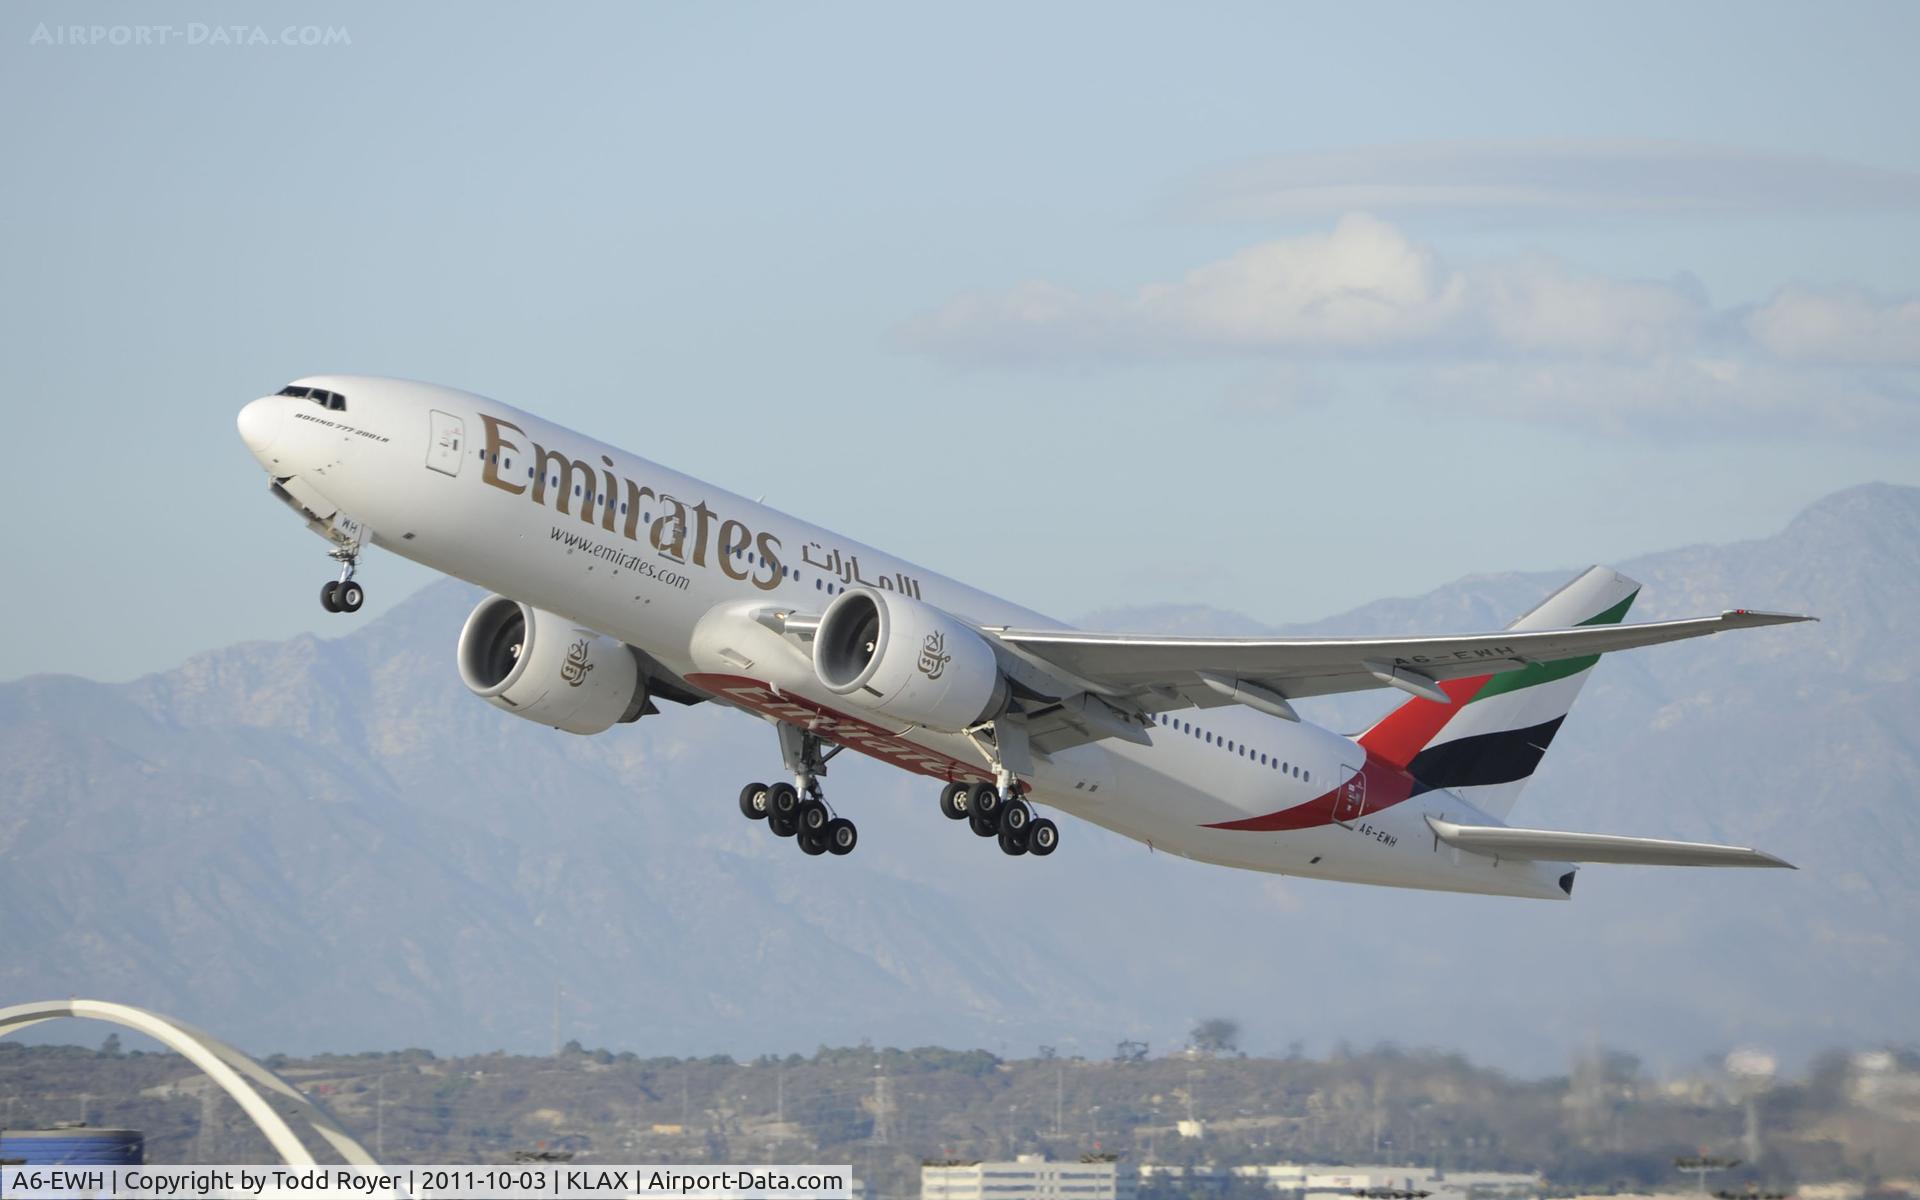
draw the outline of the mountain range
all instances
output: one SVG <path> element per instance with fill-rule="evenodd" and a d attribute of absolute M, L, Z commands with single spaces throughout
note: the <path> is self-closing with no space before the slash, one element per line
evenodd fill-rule
<path fill-rule="evenodd" d="M 480 593 L 456 580 L 432 584 L 349 636 L 235 644 L 126 684 L 42 675 L 0 684 L 0 1003 L 75 994 L 146 1004 L 266 1053 L 423 1045 L 441 1051 L 548 1050 L 559 1037 L 644 1053 L 761 1053 L 861 1041 L 1106 1055 L 1121 1038 L 1171 1049 L 1200 1017 L 1237 1018 L 1249 1049 L 1390 1041 L 1457 1049 L 1514 1071 L 1550 1071 L 1596 1041 L 1677 1066 L 1746 1043 L 1784 1054 L 1919 1038 L 1920 654 L 1910 630 L 1920 603 L 1920 489 L 1868 484 L 1820 500 L 1770 538 L 1679 548 L 1613 564 L 1646 584 L 1631 620 L 1703 614 L 1741 605 L 1813 612 L 1823 620 L 1611 656 L 1602 663 L 1515 814 L 1531 825 L 1756 844 L 1799 865 L 1797 873 L 1588 867 L 1570 904 L 1406 892 L 1243 873 L 1182 861 L 1069 819 L 1051 859 L 1008 859 L 937 814 L 933 784 L 848 755 L 833 764 L 828 796 L 861 825 L 852 857 L 811 859 L 737 815 L 739 785 L 780 774 L 773 732 L 759 720 L 709 706 L 678 707 L 588 740 L 518 721 L 466 694 L 453 667 L 454 636 Z M 1491 629 L 1504 625 L 1585 564 L 1561 572 L 1481 576 L 1277 632 L 1313 634 Z M 1268 632 L 1256 619 L 1188 605 L 1102 609 L 1088 625 L 1197 633 Z M 1368 694 L 1306 705 L 1308 717 L 1355 729 L 1392 701 Z"/>

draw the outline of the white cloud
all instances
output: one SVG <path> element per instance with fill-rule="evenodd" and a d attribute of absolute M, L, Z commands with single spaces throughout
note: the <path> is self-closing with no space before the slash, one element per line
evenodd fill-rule
<path fill-rule="evenodd" d="M 1081 293 L 1052 283 L 1032 282 L 1002 291 L 964 294 L 903 328 L 906 343 L 938 355 L 970 362 L 1221 354 L 1426 355 L 1501 352 L 1529 355 L 1640 357 L 1693 345 L 1711 314 L 1697 287 L 1587 275 L 1545 255 L 1452 268 L 1433 249 L 1378 218 L 1351 213 L 1326 232 L 1259 243 L 1169 281 L 1150 282 L 1128 292 Z"/>
<path fill-rule="evenodd" d="M 1177 282 L 1148 284 L 1114 310 L 1143 334 L 1155 334 L 1163 342 L 1251 349 L 1298 348 L 1361 348 L 1414 344 L 1439 337 L 1463 315 L 1464 280 L 1444 267 L 1432 249 L 1413 243 L 1398 230 L 1369 216 L 1346 216 L 1331 232 L 1262 243 L 1193 270 Z"/>
<path fill-rule="evenodd" d="M 1747 317 L 1746 327 L 1754 342 L 1774 356 L 1785 361 L 1920 366 L 1920 300 L 1884 301 L 1858 289 L 1821 289 L 1795 285 L 1781 290 Z"/>
<path fill-rule="evenodd" d="M 1711 214 L 1768 212 L 1920 210 L 1920 174 L 1806 155 L 1651 139 L 1560 138 L 1463 140 L 1364 147 L 1274 156 L 1239 163 L 1208 173 L 1183 190 L 1173 203 L 1180 212 L 1204 219 L 1271 221 L 1333 216 L 1356 209 L 1391 215 L 1461 211 L 1481 221 L 1493 217 L 1613 214 Z"/>
<path fill-rule="evenodd" d="M 927 353 L 963 364 L 1125 363 L 1149 360 L 1252 361 L 1266 374 L 1225 399 L 1223 410 L 1244 415 L 1339 401 L 1345 379 L 1382 381 L 1388 368 L 1406 403 L 1450 406 L 1463 412 L 1617 432 L 1781 430 L 1859 437 L 1920 428 L 1920 301 L 1881 300 L 1858 290 L 1788 287 L 1755 309 L 1714 310 L 1697 282 L 1620 279 L 1581 271 L 1555 258 L 1534 255 L 1455 265 L 1390 223 L 1356 213 L 1326 231 L 1259 243 L 1171 278 L 1120 290 L 1081 291 L 1044 281 L 959 297 L 902 328 L 901 340 Z"/>

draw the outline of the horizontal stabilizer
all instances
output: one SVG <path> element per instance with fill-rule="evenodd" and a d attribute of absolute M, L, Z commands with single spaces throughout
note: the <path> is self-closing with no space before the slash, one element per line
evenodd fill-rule
<path fill-rule="evenodd" d="M 1779 858 L 1751 848 L 1661 839 L 1493 826 L 1469 826 L 1429 816 L 1426 820 L 1439 840 L 1460 849 L 1491 856 L 1531 860 L 1689 866 L 1794 868 Z"/>

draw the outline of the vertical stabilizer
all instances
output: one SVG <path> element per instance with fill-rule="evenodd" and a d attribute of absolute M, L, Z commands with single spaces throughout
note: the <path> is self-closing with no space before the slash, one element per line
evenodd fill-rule
<path fill-rule="evenodd" d="M 1444 788 L 1455 791 L 1490 815 L 1505 818 L 1546 751 L 1599 657 L 1595 655 L 1532 665 L 1519 670 L 1442 682 L 1451 704 L 1416 698 L 1400 706 L 1358 738 L 1371 754 L 1408 770 L 1425 790 Z M 1621 623 L 1641 585 L 1607 567 L 1595 565 L 1508 627 L 1517 631 Z"/>

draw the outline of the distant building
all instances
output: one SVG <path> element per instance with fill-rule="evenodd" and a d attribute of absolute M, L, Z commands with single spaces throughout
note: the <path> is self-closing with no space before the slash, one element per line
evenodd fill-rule
<path fill-rule="evenodd" d="M 1243 1165 L 1225 1168 L 1210 1166 L 1187 1167 L 1143 1162 L 1136 1171 L 1142 1184 L 1179 1181 L 1190 1188 L 1223 1187 L 1232 1179 L 1260 1179 L 1274 1192 L 1307 1200 L 1355 1200 L 1357 1194 L 1395 1192 L 1426 1192 L 1429 1200 L 1533 1200 L 1539 1195 L 1540 1181 L 1538 1174 L 1494 1172 L 1440 1172 L 1428 1167 L 1396 1165 L 1327 1165 L 1288 1163 Z"/>
<path fill-rule="evenodd" d="M 923 1162 L 921 1177 L 921 1200 L 1134 1200 L 1137 1173 L 1110 1155 L 1087 1155 L 1077 1162 L 1051 1161 L 1039 1155 L 1020 1155 L 1013 1161 L 990 1162 L 945 1160 Z"/>

